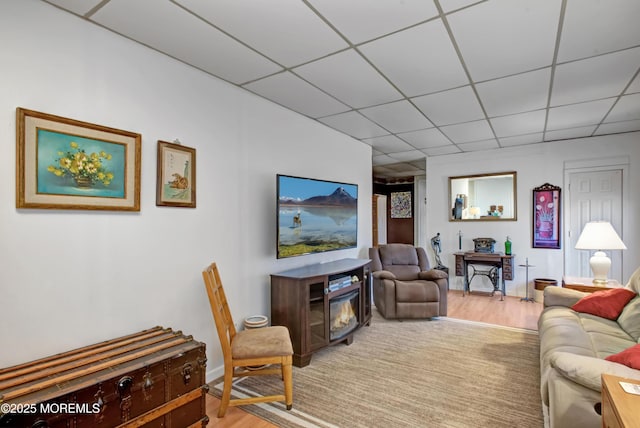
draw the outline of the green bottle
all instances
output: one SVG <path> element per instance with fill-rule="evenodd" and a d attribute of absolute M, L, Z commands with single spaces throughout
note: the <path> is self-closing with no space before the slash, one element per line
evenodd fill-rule
<path fill-rule="evenodd" d="M 511 242 L 509 237 L 507 236 L 504 246 L 505 248 L 505 254 L 507 255 L 511 255 Z"/>

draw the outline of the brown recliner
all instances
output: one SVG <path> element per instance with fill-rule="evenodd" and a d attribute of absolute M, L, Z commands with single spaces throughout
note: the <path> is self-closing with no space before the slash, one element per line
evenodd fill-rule
<path fill-rule="evenodd" d="M 448 274 L 442 271 L 430 268 L 425 249 L 406 244 L 388 244 L 369 249 L 373 280 L 373 293 L 375 306 L 383 317 L 391 319 L 420 318 L 429 318 L 447 315 L 447 304 Z"/>

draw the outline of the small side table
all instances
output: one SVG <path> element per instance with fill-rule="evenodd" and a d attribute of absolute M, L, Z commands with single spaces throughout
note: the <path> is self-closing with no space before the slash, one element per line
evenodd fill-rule
<path fill-rule="evenodd" d="M 627 379 L 607 374 L 602 374 L 602 426 L 606 428 L 640 428 L 640 420 L 638 417 L 638 409 L 640 409 L 640 396 L 625 392 L 619 382 L 622 381 L 635 384 L 640 384 L 638 380 Z"/>
<path fill-rule="evenodd" d="M 607 290 L 613 288 L 617 288 L 624 286 L 616 280 L 612 279 L 608 280 L 606 286 L 598 285 L 593 284 L 593 278 L 579 277 L 563 276 L 562 283 L 562 287 L 579 291 L 584 292 L 591 293 L 596 291 Z"/>

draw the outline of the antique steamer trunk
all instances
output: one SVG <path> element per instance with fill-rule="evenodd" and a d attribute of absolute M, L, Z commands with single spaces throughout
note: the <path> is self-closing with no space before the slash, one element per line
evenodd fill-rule
<path fill-rule="evenodd" d="M 208 388 L 205 381 L 206 356 L 204 344 L 173 330 L 155 327 L 137 333 L 5 369 L 0 369 L 0 427 L 139 427 L 202 427 L 208 423 L 205 405 L 205 395 Z"/>

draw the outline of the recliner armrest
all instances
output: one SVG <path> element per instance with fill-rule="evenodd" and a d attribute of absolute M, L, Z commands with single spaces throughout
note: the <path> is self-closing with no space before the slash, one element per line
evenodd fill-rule
<path fill-rule="evenodd" d="M 372 273 L 372 276 L 376 279 L 385 279 L 394 280 L 396 279 L 396 275 L 389 271 L 384 270 L 380 270 Z"/>
<path fill-rule="evenodd" d="M 418 275 L 419 279 L 424 280 L 429 280 L 434 281 L 440 279 L 446 279 L 448 278 L 448 274 L 444 271 L 435 269 L 430 269 L 432 270 L 419 272 Z"/>
<path fill-rule="evenodd" d="M 558 351 L 551 356 L 550 365 L 566 378 L 583 386 L 600 393 L 601 388 L 601 377 L 602 373 L 606 373 L 622 377 L 640 380 L 640 371 L 631 368 L 621 364 L 608 361 L 603 359 L 570 353 L 566 352 Z"/>

